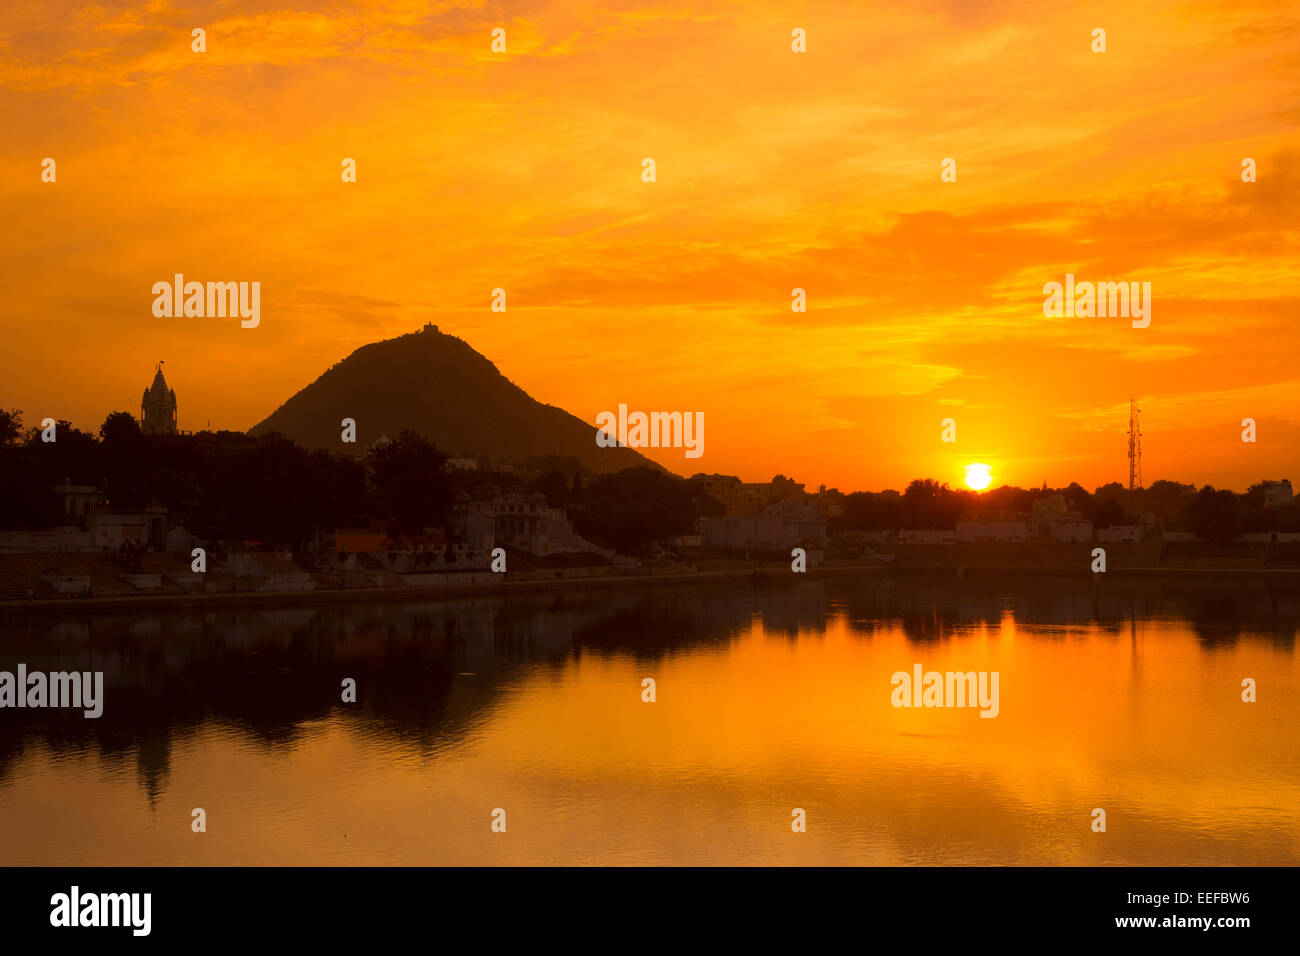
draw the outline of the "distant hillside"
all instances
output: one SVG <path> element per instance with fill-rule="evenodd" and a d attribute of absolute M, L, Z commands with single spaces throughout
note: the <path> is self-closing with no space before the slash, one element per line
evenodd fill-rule
<path fill-rule="evenodd" d="M 406 428 L 421 433 L 452 457 L 486 458 L 514 462 L 547 455 L 578 458 L 585 467 L 602 474 L 640 465 L 659 467 L 630 448 L 597 448 L 594 422 L 588 423 L 559 408 L 540 403 L 503 376 L 491 362 L 458 337 L 441 333 L 432 328 L 363 346 L 301 390 L 251 430 L 251 434 L 279 431 L 305 447 L 338 451 L 363 450 L 384 433 L 393 438 Z M 342 446 L 340 421 L 346 417 L 357 421 L 357 445 Z"/>

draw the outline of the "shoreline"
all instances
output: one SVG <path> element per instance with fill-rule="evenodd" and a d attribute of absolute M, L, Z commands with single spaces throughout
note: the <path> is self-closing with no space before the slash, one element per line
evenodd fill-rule
<path fill-rule="evenodd" d="M 394 602 L 520 593 L 695 581 L 752 578 L 768 581 L 780 570 L 776 566 L 675 573 L 577 576 L 522 579 L 431 586 L 425 585 L 289 591 L 254 591 L 183 594 L 146 594 L 91 598 L 74 597 L 0 602 L 0 619 L 11 613 L 39 612 L 43 611 L 184 608 L 213 608 L 250 606 L 295 607 L 373 601 Z M 847 574 L 888 570 L 882 566 L 867 565 L 804 572 L 818 577 L 826 572 Z"/>
<path fill-rule="evenodd" d="M 130 610 L 310 607 L 365 602 L 403 602 L 537 592 L 743 579 L 769 584 L 778 576 L 792 575 L 783 564 L 702 571 L 521 579 L 439 586 L 419 585 L 341 589 L 121 595 L 96 598 L 78 597 L 0 601 L 0 619 L 46 612 Z M 874 563 L 866 565 L 825 566 L 800 573 L 803 580 L 854 575 L 951 577 L 956 580 L 1012 575 L 1099 577 L 1068 566 L 914 566 Z M 1300 568 L 1212 568 L 1154 567 L 1116 567 L 1105 572 L 1108 576 L 1182 578 L 1229 577 L 1286 582 L 1300 587 Z"/>

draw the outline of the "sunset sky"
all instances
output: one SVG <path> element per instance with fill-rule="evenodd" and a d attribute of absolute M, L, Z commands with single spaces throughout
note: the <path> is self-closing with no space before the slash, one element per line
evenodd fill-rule
<path fill-rule="evenodd" d="M 969 0 L 783 4 L 755 2 L 360 2 L 76 3 L 11 0 L 0 7 L 1 407 L 21 407 L 29 426 L 48 415 L 94 430 L 112 409 L 134 412 L 160 358 L 178 395 L 180 428 L 248 428 L 358 346 L 433 323 L 465 340 L 529 393 L 593 423 L 603 409 L 704 411 L 705 456 L 687 461 L 679 448 L 652 454 L 669 468 L 874 490 L 929 476 L 960 485 L 966 463 L 989 462 L 994 485 L 1124 481 L 1129 395 L 1144 408 L 1144 476 L 1244 488 L 1263 477 L 1300 479 L 1300 7 L 1294 2 L 1055 3 Z M 1135 330 L 1125 318 L 1044 318 L 1042 285 L 1073 271 L 1079 281 L 1150 281 L 1154 303 L 1151 327 Z M 151 286 L 179 272 L 194 280 L 262 282 L 261 327 L 227 319 L 155 318 Z M 492 288 L 507 289 L 508 312 L 489 311 Z M 808 313 L 790 311 L 792 288 L 807 289 Z M 490 52 L 492 28 L 507 30 L 507 54 Z M 357 184 L 339 181 L 344 157 L 357 159 Z M 207 29 L 207 53 L 191 52 L 191 28 Z M 956 418 L 958 442 L 940 442 L 940 421 Z M 1240 441 L 1244 417 L 1258 422 L 1258 444 Z M 1242 158 L 1256 159 L 1258 183 L 1241 182 Z M 41 182 L 42 158 L 57 160 L 57 183 Z M 641 182 L 642 158 L 656 159 L 657 183 Z M 807 53 L 791 52 L 793 28 L 807 30 Z M 940 182 L 943 158 L 956 159 L 957 182 Z M 1107 52 L 1090 52 L 1095 27 L 1106 29 Z"/>

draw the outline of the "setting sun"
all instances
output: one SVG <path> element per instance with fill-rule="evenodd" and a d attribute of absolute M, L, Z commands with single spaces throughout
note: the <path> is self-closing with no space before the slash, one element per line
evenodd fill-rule
<path fill-rule="evenodd" d="M 973 463 L 966 466 L 965 471 L 965 481 L 968 487 L 977 491 L 984 490 L 990 485 L 992 478 L 990 465 L 981 463 Z"/>

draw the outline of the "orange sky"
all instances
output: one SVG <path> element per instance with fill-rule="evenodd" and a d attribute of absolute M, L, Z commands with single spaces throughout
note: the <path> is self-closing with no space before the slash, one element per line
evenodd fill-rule
<path fill-rule="evenodd" d="M 353 348 L 434 322 L 473 345 L 530 394 L 591 421 L 604 409 L 704 411 L 705 457 L 655 454 L 668 467 L 875 490 L 929 475 L 958 484 L 967 461 L 991 462 L 995 484 L 1124 481 L 1128 396 L 1144 406 L 1144 475 L 1243 488 L 1263 477 L 1300 477 L 1297 277 L 1300 273 L 1300 14 L 1295 4 L 946 2 L 764 4 L 759 2 L 446 2 L 63 3 L 13 0 L 0 8 L 0 207 L 3 211 L 0 404 L 94 429 L 111 409 L 134 411 L 160 357 L 179 398 L 181 428 L 248 428 Z M 1043 318 L 1043 284 L 1069 272 L 1086 281 L 1151 281 L 1154 321 L 1144 330 L 1121 318 Z M 197 280 L 262 282 L 262 322 L 153 317 L 151 285 L 178 272 Z M 1241 418 L 1257 419 L 1259 443 L 1241 443 Z M 208 52 L 190 52 L 190 29 L 207 28 Z M 340 183 L 342 158 L 358 160 L 358 183 Z M 790 290 L 807 289 L 809 312 L 791 313 Z M 508 313 L 489 311 L 491 289 L 507 289 Z M 940 443 L 940 421 L 957 419 L 958 443 Z M 507 29 L 508 54 L 490 52 L 490 31 Z M 808 53 L 790 52 L 791 28 L 807 30 Z M 1258 160 L 1258 183 L 1239 180 L 1245 156 Z M 1090 52 L 1092 28 L 1107 29 L 1107 53 Z M 42 158 L 56 158 L 57 183 L 40 182 Z M 656 159 L 658 182 L 641 183 L 641 159 Z M 944 157 L 957 160 L 957 183 L 939 181 Z"/>

